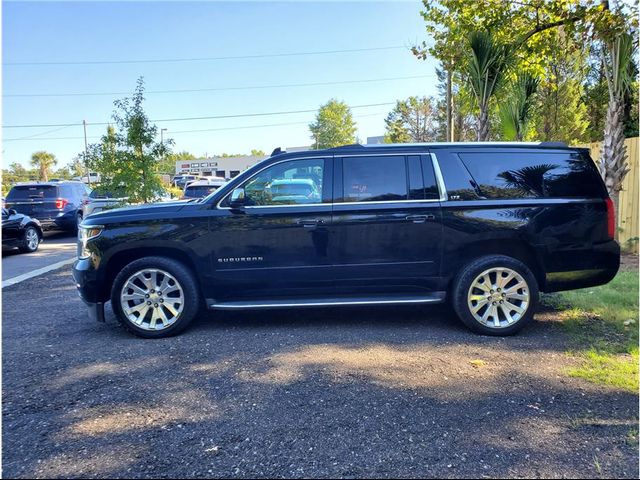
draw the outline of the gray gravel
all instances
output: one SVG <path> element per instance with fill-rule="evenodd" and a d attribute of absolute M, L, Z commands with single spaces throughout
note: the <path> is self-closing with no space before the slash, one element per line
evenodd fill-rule
<path fill-rule="evenodd" d="M 567 377 L 564 372 L 571 364 L 565 338 L 549 313 L 539 315 L 534 325 L 518 337 L 503 339 L 474 336 L 457 323 L 444 308 L 358 308 L 203 314 L 183 336 L 161 340 L 142 340 L 128 335 L 116 322 L 109 309 L 107 324 L 90 323 L 74 290 L 69 271 L 57 271 L 3 290 L 3 477 L 103 477 L 535 477 L 638 477 L 637 446 L 627 437 L 637 426 L 638 396 Z"/>

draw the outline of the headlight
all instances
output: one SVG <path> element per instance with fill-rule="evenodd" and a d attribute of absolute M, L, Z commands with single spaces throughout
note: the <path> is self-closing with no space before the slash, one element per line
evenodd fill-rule
<path fill-rule="evenodd" d="M 99 236 L 103 230 L 105 226 L 99 226 L 95 225 L 91 226 L 87 226 L 79 225 L 78 230 L 78 251 L 77 249 L 78 258 L 85 259 L 90 257 L 90 253 L 87 248 L 88 242 L 93 239 Z"/>

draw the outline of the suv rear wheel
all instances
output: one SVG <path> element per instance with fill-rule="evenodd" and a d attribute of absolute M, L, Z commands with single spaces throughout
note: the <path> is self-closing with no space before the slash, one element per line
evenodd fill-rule
<path fill-rule="evenodd" d="M 454 309 L 464 324 L 476 333 L 497 336 L 505 336 L 514 334 L 531 322 L 538 302 L 538 286 L 534 275 L 526 265 L 513 258 L 500 255 L 492 255 L 479 258 L 465 265 L 454 282 L 452 301 Z"/>
<path fill-rule="evenodd" d="M 112 287 L 111 298 L 113 309 L 119 321 L 128 331 L 145 338 L 159 338 L 174 335 L 184 330 L 191 322 L 199 310 L 200 301 L 198 285 L 191 271 L 180 262 L 166 257 L 146 257 L 130 263 L 117 275 Z"/>

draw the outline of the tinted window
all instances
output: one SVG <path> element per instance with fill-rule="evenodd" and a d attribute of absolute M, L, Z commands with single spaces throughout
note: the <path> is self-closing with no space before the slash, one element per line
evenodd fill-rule
<path fill-rule="evenodd" d="M 369 157 L 349 157 L 343 159 L 343 201 L 349 202 L 406 200 L 408 196 L 407 187 L 407 174 L 404 156 L 373 156 Z"/>
<path fill-rule="evenodd" d="M 277 164 L 267 168 L 253 177 L 244 184 L 247 205 L 263 206 L 268 205 L 288 205 L 322 203 L 324 159 L 309 159 L 307 160 L 294 160 Z"/>
<path fill-rule="evenodd" d="M 493 199 L 531 198 L 542 197 L 600 197 L 602 193 L 602 184 L 593 164 L 576 152 L 556 153 L 532 152 L 478 152 L 476 153 L 460 153 L 460 157 L 477 183 L 482 196 Z"/>
<path fill-rule="evenodd" d="M 443 176 L 449 200 L 475 200 L 480 198 L 469 173 L 459 158 L 455 153 L 445 150 L 437 150 L 435 153 L 441 172 Z"/>
<path fill-rule="evenodd" d="M 22 200 L 35 199 L 33 200 L 56 198 L 58 197 L 58 190 L 56 186 L 44 185 L 26 185 L 24 186 L 14 186 L 8 194 L 7 196 L 7 200 Z"/>
<path fill-rule="evenodd" d="M 440 195 L 437 184 L 434 170 L 432 161 L 430 156 L 422 156 L 422 162 L 423 176 L 425 188 L 425 199 L 439 199 Z"/>
<path fill-rule="evenodd" d="M 423 171 L 421 161 L 419 156 L 409 156 L 407 159 L 407 163 L 409 175 L 409 199 L 421 200 L 425 198 L 425 192 L 423 180 Z"/>

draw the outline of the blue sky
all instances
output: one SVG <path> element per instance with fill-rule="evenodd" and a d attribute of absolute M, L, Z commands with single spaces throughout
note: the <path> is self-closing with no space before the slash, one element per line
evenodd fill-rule
<path fill-rule="evenodd" d="M 333 96 L 355 106 L 390 102 L 413 95 L 435 95 L 435 63 L 416 60 L 406 48 L 331 54 L 179 62 L 60 65 L 9 65 L 16 62 L 66 62 L 177 59 L 256 55 L 409 46 L 425 39 L 420 2 L 302 2 L 298 3 L 250 2 L 3 2 L 3 127 L 15 125 L 109 122 L 114 100 L 125 95 L 42 97 L 6 96 L 26 94 L 131 92 L 138 76 L 144 76 L 148 92 L 160 90 L 249 87 L 412 77 L 394 80 L 298 87 L 148 94 L 145 106 L 151 119 L 165 119 L 315 109 Z M 284 115 L 168 122 L 156 122 L 159 128 L 167 128 L 166 137 L 175 139 L 174 151 L 187 150 L 195 154 L 247 153 L 254 148 L 270 152 L 274 147 L 310 145 L 308 123 L 313 120 L 313 112 Z M 62 166 L 83 149 L 82 125 L 63 128 L 3 128 L 3 168 L 15 161 L 27 165 L 33 151 L 46 150 L 55 154 Z M 384 117 L 392 106 L 354 108 L 360 139 L 384 133 Z M 89 142 L 103 134 L 105 126 L 88 126 Z M 273 127 L 230 129 L 281 123 L 295 123 Z M 185 134 L 182 130 L 229 129 Z M 45 137 L 72 137 L 57 140 Z"/>

